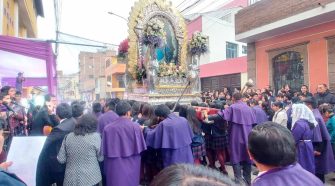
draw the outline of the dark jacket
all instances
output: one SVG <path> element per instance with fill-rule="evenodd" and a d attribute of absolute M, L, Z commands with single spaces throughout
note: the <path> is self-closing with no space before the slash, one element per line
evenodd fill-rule
<path fill-rule="evenodd" d="M 209 115 L 208 117 L 208 121 L 211 121 L 215 123 L 211 124 L 210 125 L 211 129 L 211 133 L 213 137 L 218 137 L 227 136 L 227 123 L 224 119 L 223 117 L 218 114 L 214 114 L 216 115 Z M 206 121 L 205 124 L 207 124 Z"/>
<path fill-rule="evenodd" d="M 0 168 L 0 185 L 3 186 L 26 186 L 26 184 L 18 178 L 15 174 L 7 172 Z"/>
<path fill-rule="evenodd" d="M 335 104 L 335 96 L 332 94 L 327 90 L 326 92 L 322 94 L 320 93 L 316 93 L 315 96 L 316 101 L 317 99 L 318 104 L 328 103 L 333 104 Z"/>
<path fill-rule="evenodd" d="M 33 121 L 31 133 L 31 135 L 36 136 L 42 136 L 43 134 L 43 130 L 44 126 L 48 126 L 55 127 L 58 123 L 57 118 L 56 120 L 56 115 L 49 115 L 47 107 L 44 106 L 37 114 Z"/>
<path fill-rule="evenodd" d="M 38 160 L 37 168 L 36 173 L 36 186 L 48 186 L 54 183 L 57 183 L 57 185 L 62 185 L 64 179 L 65 169 L 65 165 L 60 164 L 57 159 L 57 156 L 63 140 L 66 135 L 74 130 L 76 124 L 76 120 L 74 118 L 70 118 L 63 121 L 56 127 L 52 131 L 46 140 Z"/>
<path fill-rule="evenodd" d="M 303 93 L 301 91 L 301 94 L 305 95 L 307 97 L 313 97 L 313 94 L 309 92 Z"/>

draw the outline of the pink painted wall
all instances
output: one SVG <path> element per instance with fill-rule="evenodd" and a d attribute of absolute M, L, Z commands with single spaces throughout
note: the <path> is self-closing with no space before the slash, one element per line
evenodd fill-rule
<path fill-rule="evenodd" d="M 326 37 L 335 35 L 335 21 L 330 22 L 293 32 L 283 35 L 274 37 L 256 42 L 256 79 L 258 88 L 264 87 L 270 84 L 269 73 L 269 62 L 268 55 L 267 51 L 269 50 L 306 42 L 310 42 L 307 45 L 308 54 L 309 74 L 309 85 L 311 92 L 315 92 L 318 84 L 323 83 L 328 84 L 329 81 L 328 76 L 328 69 L 327 42 L 325 38 Z"/>
<path fill-rule="evenodd" d="M 200 66 L 200 76 L 201 78 L 208 77 L 223 75 L 239 73 L 243 73 L 247 72 L 247 57 L 245 56 L 243 57 L 235 58 L 217 62 L 206 64 Z"/>
<path fill-rule="evenodd" d="M 231 8 L 240 7 L 247 7 L 248 5 L 248 0 L 234 0 L 229 3 L 225 5 L 220 8 L 222 10 Z"/>
<path fill-rule="evenodd" d="M 200 33 L 202 30 L 202 16 L 199 16 L 199 17 L 187 24 L 187 29 L 188 39 L 191 39 L 192 38 L 192 34 L 195 32 L 199 31 Z"/>

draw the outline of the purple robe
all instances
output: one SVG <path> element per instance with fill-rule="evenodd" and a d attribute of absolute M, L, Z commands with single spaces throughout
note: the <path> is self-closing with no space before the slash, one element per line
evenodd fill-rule
<path fill-rule="evenodd" d="M 260 124 L 264 122 L 268 121 L 268 117 L 264 110 L 259 106 L 258 105 L 253 107 L 252 107 L 254 114 L 255 112 L 256 122 L 258 124 Z"/>
<path fill-rule="evenodd" d="M 313 113 L 317 122 L 318 122 L 318 126 L 320 130 L 322 138 L 323 144 L 323 151 L 322 151 L 320 156 L 315 156 L 315 163 L 316 167 L 315 168 L 315 172 L 319 174 L 326 174 L 335 171 L 335 162 L 331 144 L 330 140 L 330 136 L 326 127 L 326 125 L 318 109 L 313 109 Z"/>
<path fill-rule="evenodd" d="M 313 130 L 311 130 L 309 126 L 308 121 L 303 119 L 299 119 L 294 125 L 293 130 L 292 128 L 292 133 L 296 143 L 297 156 L 297 160 L 302 167 L 308 171 L 314 174 L 315 172 L 315 167 L 314 150 L 312 142 L 313 136 Z"/>
<path fill-rule="evenodd" d="M 9 110 L 5 107 L 7 106 L 1 105 L 0 106 L 0 112 L 7 112 Z"/>
<path fill-rule="evenodd" d="M 229 122 L 228 135 L 229 133 L 229 145 L 230 161 L 233 165 L 244 161 L 251 163 L 251 161 L 247 151 L 248 140 L 248 136 L 252 129 L 252 125 L 256 123 L 256 118 L 254 113 L 251 108 L 241 101 L 238 101 L 223 111 L 225 119 Z"/>
<path fill-rule="evenodd" d="M 309 172 L 305 170 L 297 163 L 292 165 L 291 165 L 281 168 L 275 168 L 266 172 L 266 173 L 262 174 L 255 179 L 252 185 L 253 186 L 272 186 L 270 185 L 277 186 L 323 186 L 323 184 L 319 179 Z"/>
<path fill-rule="evenodd" d="M 111 124 L 105 127 L 103 135 L 102 144 L 102 151 L 105 158 L 104 161 L 104 171 L 106 176 L 106 180 L 107 186 L 119 186 L 123 185 L 132 186 L 139 186 L 141 157 L 140 153 L 146 149 L 146 145 L 144 139 L 142 131 L 139 125 L 133 122 L 129 119 L 124 117 L 120 117 Z"/>
<path fill-rule="evenodd" d="M 154 129 L 146 128 L 145 133 L 147 146 L 151 147 L 155 149 L 160 149 L 163 161 L 163 166 L 167 167 L 173 164 L 184 163 L 194 163 L 193 155 L 192 153 L 191 146 L 193 135 L 193 133 L 186 119 L 178 116 L 172 113 L 164 120 Z"/>
<path fill-rule="evenodd" d="M 116 114 L 116 113 L 112 111 L 109 111 L 101 115 L 98 119 L 98 124 L 97 131 L 101 134 L 103 134 L 104 128 L 109 124 L 113 122 L 118 118 L 120 117 Z"/>

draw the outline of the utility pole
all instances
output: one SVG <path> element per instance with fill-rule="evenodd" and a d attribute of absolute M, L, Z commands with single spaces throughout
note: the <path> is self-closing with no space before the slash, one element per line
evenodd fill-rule
<path fill-rule="evenodd" d="M 54 0 L 54 9 L 56 29 L 56 41 L 60 40 L 59 39 L 59 14 L 58 9 L 59 11 L 58 5 L 58 1 L 56 0 Z M 55 44 L 55 59 L 56 67 L 56 71 L 57 72 L 58 62 L 57 62 L 59 50 L 59 44 L 57 41 Z M 59 81 L 57 73 L 56 72 L 56 77 L 55 76 L 56 80 L 57 94 L 60 94 L 61 93 L 59 87 L 58 88 L 59 82 Z M 57 95 L 58 98 L 61 95 Z"/>

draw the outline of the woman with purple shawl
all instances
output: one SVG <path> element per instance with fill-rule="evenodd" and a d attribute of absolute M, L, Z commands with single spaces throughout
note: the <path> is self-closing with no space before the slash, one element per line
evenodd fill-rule
<path fill-rule="evenodd" d="M 144 139 L 141 128 L 138 124 L 131 121 L 131 106 L 125 101 L 119 101 L 116 106 L 116 112 L 120 117 L 110 124 L 105 127 L 102 139 L 102 151 L 105 158 L 104 163 L 104 171 L 105 173 L 107 186 L 139 186 L 140 173 L 141 157 L 140 153 L 146 149 L 146 145 Z"/>
<path fill-rule="evenodd" d="M 152 129 L 145 127 L 144 132 L 147 146 L 156 149 L 160 150 L 160 153 L 163 160 L 163 168 L 167 167 L 173 164 L 188 163 L 193 164 L 194 162 L 191 146 L 193 135 L 193 133 L 186 119 L 175 115 L 174 113 L 171 113 L 170 109 L 165 105 L 159 105 L 155 110 L 155 114 L 161 122 L 157 126 L 156 128 Z"/>
<path fill-rule="evenodd" d="M 285 127 L 272 122 L 266 122 L 253 128 L 248 138 L 248 150 L 251 158 L 256 165 L 260 172 L 252 184 L 254 186 L 269 186 L 273 185 L 280 186 L 305 186 L 309 185 L 318 186 L 323 186 L 322 182 L 312 174 L 301 167 L 296 161 L 296 146 L 295 141 L 290 131 Z"/>
<path fill-rule="evenodd" d="M 292 133 L 294 138 L 296 142 L 297 158 L 297 160 L 302 167 L 308 171 L 314 174 L 315 172 L 315 167 L 314 150 L 312 142 L 313 138 L 313 130 L 317 125 L 318 124 L 312 112 L 306 105 L 302 104 L 293 104 L 292 107 Z"/>

